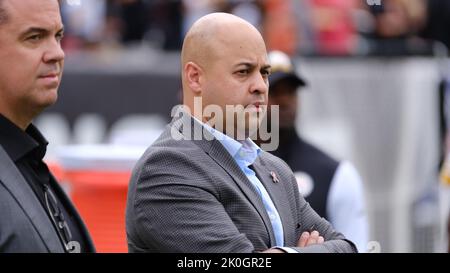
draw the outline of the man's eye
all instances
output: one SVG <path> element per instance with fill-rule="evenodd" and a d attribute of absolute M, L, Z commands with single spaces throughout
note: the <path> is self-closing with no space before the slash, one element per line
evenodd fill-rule
<path fill-rule="evenodd" d="M 247 69 L 243 70 L 239 70 L 237 73 L 241 75 L 247 75 L 249 72 L 249 70 Z"/>
<path fill-rule="evenodd" d="M 42 38 L 41 35 L 37 34 L 36 35 L 32 35 L 27 38 L 27 40 L 32 41 L 38 41 Z"/>
<path fill-rule="evenodd" d="M 57 35 L 55 36 L 58 41 L 61 41 L 63 39 L 64 35 L 64 33 L 57 33 L 59 34 L 55 34 Z"/>
<path fill-rule="evenodd" d="M 270 76 L 271 72 L 272 71 L 267 70 L 263 70 L 261 73 L 262 75 L 266 77 Z"/>

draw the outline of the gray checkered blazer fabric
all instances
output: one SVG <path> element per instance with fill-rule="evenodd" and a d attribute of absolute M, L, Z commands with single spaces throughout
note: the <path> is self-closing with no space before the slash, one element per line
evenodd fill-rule
<path fill-rule="evenodd" d="M 129 252 L 218 253 L 256 252 L 265 250 L 274 245 L 275 239 L 269 218 L 259 195 L 234 160 L 222 145 L 210 135 L 208 139 L 198 140 L 179 139 L 185 136 L 193 136 L 194 129 L 202 129 L 201 124 L 195 121 L 187 113 L 176 117 L 152 146 L 148 148 L 134 168 L 129 186 L 126 213 L 126 228 Z M 317 230 L 327 240 L 324 244 L 295 249 L 300 252 L 356 252 L 355 246 L 334 229 L 326 220 L 318 216 L 299 193 L 295 179 L 291 170 L 282 160 L 266 152 L 262 152 L 253 166 L 258 177 L 266 188 L 280 215 L 283 225 L 285 246 L 295 247 L 302 231 Z M 279 182 L 275 183 L 269 173 L 276 172 Z"/>

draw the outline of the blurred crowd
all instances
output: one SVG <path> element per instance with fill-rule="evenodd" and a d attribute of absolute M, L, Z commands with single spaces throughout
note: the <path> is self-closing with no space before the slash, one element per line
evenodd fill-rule
<path fill-rule="evenodd" d="M 233 13 L 247 20 L 257 27 L 263 34 L 269 50 L 280 50 L 291 54 L 314 55 L 391 55 L 428 54 L 432 47 L 431 41 L 439 41 L 448 47 L 450 43 L 450 32 L 446 31 L 450 19 L 450 1 L 444 0 L 168 0 L 62 0 L 63 19 L 66 29 L 65 50 L 97 50 L 103 48 L 118 48 L 136 45 L 147 45 L 154 48 L 166 50 L 180 50 L 182 39 L 186 31 L 196 19 L 208 13 L 219 11 Z"/>

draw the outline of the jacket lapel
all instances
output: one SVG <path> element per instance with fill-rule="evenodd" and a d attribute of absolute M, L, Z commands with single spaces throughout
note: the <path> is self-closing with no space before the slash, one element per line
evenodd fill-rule
<path fill-rule="evenodd" d="M 22 208 L 24 212 L 29 218 L 43 242 L 46 246 L 49 252 L 65 252 L 58 236 L 54 230 L 53 226 L 49 218 L 38 199 L 15 165 L 6 153 L 0 144 L 0 165 L 2 169 L 0 173 L 0 182 L 10 191 Z"/>
<path fill-rule="evenodd" d="M 211 149 L 206 153 L 231 176 L 237 185 L 242 191 L 250 202 L 258 212 L 264 223 L 270 238 L 271 245 L 275 245 L 275 238 L 270 220 L 261 198 L 259 194 L 246 176 L 242 171 L 235 161 L 218 140 L 213 140 L 212 142 Z"/>
<path fill-rule="evenodd" d="M 289 182 L 287 181 L 280 180 L 281 178 L 280 174 L 277 174 L 275 169 L 265 164 L 262 159 L 264 151 L 262 152 L 257 159 L 253 165 L 253 167 L 259 179 L 266 189 L 272 200 L 280 216 L 283 226 L 284 241 L 286 245 L 290 242 L 296 242 L 296 240 L 293 233 L 291 232 L 294 225 L 292 216 L 292 212 L 289 210 L 290 206 L 286 197 L 286 189 L 282 184 Z M 275 177 L 272 177 L 272 172 L 274 173 Z"/>

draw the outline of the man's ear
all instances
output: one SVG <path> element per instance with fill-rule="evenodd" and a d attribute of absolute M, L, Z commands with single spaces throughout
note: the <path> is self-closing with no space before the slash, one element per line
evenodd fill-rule
<path fill-rule="evenodd" d="M 202 89 L 200 79 L 203 73 L 203 71 L 201 67 L 195 63 L 193 62 L 187 62 L 184 67 L 184 77 L 185 75 L 186 82 L 190 88 L 196 95 L 200 95 Z"/>

